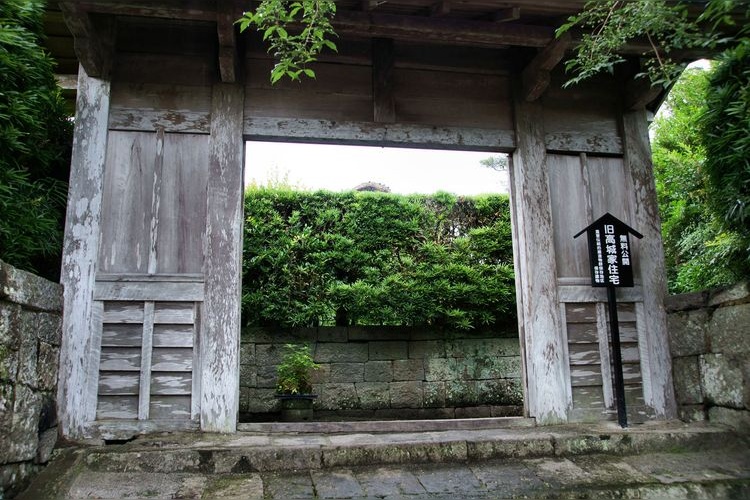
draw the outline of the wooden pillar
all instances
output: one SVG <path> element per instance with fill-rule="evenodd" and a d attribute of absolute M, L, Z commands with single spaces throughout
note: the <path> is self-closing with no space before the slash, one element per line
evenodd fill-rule
<path fill-rule="evenodd" d="M 557 278 L 550 197 L 547 171 L 542 108 L 540 102 L 525 102 L 520 91 L 516 91 L 514 101 L 516 148 L 511 161 L 512 185 L 511 191 L 514 223 L 516 273 L 519 319 L 525 367 L 526 399 L 529 416 L 535 417 L 540 424 L 566 423 L 571 402 L 569 387 L 557 289 Z"/>
<path fill-rule="evenodd" d="M 243 172 L 244 144 L 242 134 L 244 91 L 243 86 L 232 84 L 214 84 L 211 107 L 211 133 L 209 145 L 209 172 L 207 192 L 207 222 L 205 244 L 205 292 L 201 347 L 201 366 L 202 390 L 200 420 L 202 430 L 214 432 L 234 432 L 236 428 L 239 398 L 239 357 L 243 200 Z"/>
<path fill-rule="evenodd" d="M 107 131 L 110 100 L 110 82 L 89 77 L 81 66 L 79 70 L 75 128 L 73 145 L 61 275 L 61 282 L 64 287 L 64 312 L 58 387 L 58 412 L 62 435 L 71 438 L 82 437 L 85 424 L 94 420 L 96 409 L 96 384 L 91 384 L 98 378 L 98 344 L 93 340 L 94 324 L 102 320 L 96 318 L 92 301 L 100 236 L 100 222 L 104 169 L 107 145 Z"/>
<path fill-rule="evenodd" d="M 642 109 L 624 112 L 622 119 L 622 128 L 625 166 L 632 182 L 634 205 L 634 225 L 645 237 L 638 241 L 639 254 L 637 258 L 643 290 L 643 306 L 637 322 L 646 325 L 639 341 L 645 403 L 653 408 L 657 416 L 665 418 L 676 418 L 677 412 L 672 378 L 671 359 L 668 342 L 666 315 L 664 304 L 666 293 L 666 274 L 661 234 L 660 221 L 650 148 L 646 110 Z"/>

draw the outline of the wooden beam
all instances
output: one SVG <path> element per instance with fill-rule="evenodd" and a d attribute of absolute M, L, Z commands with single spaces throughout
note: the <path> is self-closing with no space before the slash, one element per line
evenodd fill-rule
<path fill-rule="evenodd" d="M 622 142 L 620 137 L 614 135 L 583 133 L 559 132 L 545 135 L 545 144 L 548 152 L 577 153 L 587 153 L 605 155 L 621 155 L 623 152 Z"/>
<path fill-rule="evenodd" d="M 82 437 L 86 423 L 94 421 L 96 409 L 96 390 L 83 390 L 87 387 L 95 387 L 98 374 L 98 348 L 94 333 L 98 319 L 92 302 L 100 240 L 101 206 L 107 143 L 107 119 L 110 101 L 110 85 L 107 81 L 90 78 L 82 68 L 79 73 L 75 128 L 71 162 L 71 171 L 65 229 L 61 282 L 64 287 L 64 311 L 57 402 L 62 435 L 71 438 Z"/>
<path fill-rule="evenodd" d="M 518 294 L 519 329 L 521 333 L 525 371 L 526 401 L 530 415 L 541 425 L 566 422 L 572 404 L 567 373 L 568 361 L 565 355 L 565 345 L 557 287 L 557 270 L 553 231 L 552 211 L 544 133 L 543 108 L 539 102 L 528 102 L 520 96 L 520 82 L 517 83 L 514 95 L 514 110 L 517 147 L 512 156 L 511 169 L 511 202 L 514 226 L 514 259 L 516 266 L 516 287 Z"/>
<path fill-rule="evenodd" d="M 431 16 L 436 17 L 440 17 L 448 15 L 451 11 L 451 5 L 449 0 L 440 0 L 432 5 L 430 8 L 430 12 Z"/>
<path fill-rule="evenodd" d="M 374 10 L 379 6 L 386 3 L 385 1 L 381 0 L 362 0 L 361 5 L 361 10 L 365 12 L 368 12 Z"/>
<path fill-rule="evenodd" d="M 200 418 L 202 430 L 212 432 L 235 432 L 239 403 L 239 357 L 243 190 L 243 173 L 244 143 L 242 135 L 242 120 L 244 104 L 244 88 L 236 84 L 217 84 L 213 88 L 211 110 L 211 134 L 209 144 L 209 171 L 207 193 L 207 216 L 204 249 L 205 301 L 200 345 L 201 353 L 201 393 Z"/>
<path fill-rule="evenodd" d="M 101 0 L 82 0 L 74 2 L 65 2 L 77 4 L 82 10 L 106 14 L 141 17 L 153 17 L 171 19 L 202 21 L 213 22 L 216 18 L 216 8 L 209 2 L 202 0 L 185 0 L 178 2 L 161 3 L 150 0 L 133 0 L 125 1 Z"/>
<path fill-rule="evenodd" d="M 74 38 L 74 49 L 76 56 L 86 72 L 89 76 L 99 78 L 108 78 L 111 70 L 114 51 L 115 23 L 111 16 L 100 18 L 95 22 L 86 10 L 79 4 L 75 2 L 59 2 L 67 26 Z"/>
<path fill-rule="evenodd" d="M 339 35 L 352 35 L 389 38 L 408 41 L 418 40 L 425 43 L 457 44 L 490 47 L 502 47 L 511 45 L 540 48 L 548 45 L 554 38 L 554 29 L 550 27 L 512 24 L 498 24 L 493 22 L 446 18 L 423 17 L 370 13 L 339 11 L 333 21 L 334 28 Z"/>
<path fill-rule="evenodd" d="M 389 39 L 376 38 L 372 40 L 372 47 L 373 69 L 372 73 L 373 101 L 373 118 L 375 123 L 394 123 L 396 119 L 395 98 L 393 86 L 394 54 L 394 47 L 393 40 Z"/>
<path fill-rule="evenodd" d="M 549 85 L 551 70 L 561 61 L 571 44 L 571 37 L 569 33 L 565 33 L 560 37 L 555 39 L 551 42 L 541 51 L 536 56 L 526 67 L 522 73 L 522 90 L 524 99 L 529 102 L 535 101 L 542 95 Z"/>
<path fill-rule="evenodd" d="M 497 23 L 501 23 L 518 20 L 521 16 L 521 7 L 511 7 L 496 11 L 493 15 L 493 21 Z"/>
<path fill-rule="evenodd" d="M 309 119 L 249 117 L 244 120 L 244 134 L 248 139 L 271 141 L 317 142 L 356 145 L 407 147 L 419 147 L 435 149 L 484 151 L 491 152 L 511 152 L 515 147 L 515 136 L 512 130 L 451 127 L 439 127 L 392 124 L 374 124 L 370 122 L 349 122 Z"/>
<path fill-rule="evenodd" d="M 626 82 L 624 98 L 624 109 L 630 111 L 634 111 L 645 107 L 659 97 L 665 90 L 661 84 L 652 85 L 648 77 L 642 77 L 640 78 L 634 78 Z"/>
<path fill-rule="evenodd" d="M 227 83 L 234 83 L 238 81 L 240 77 L 240 59 L 238 54 L 237 33 L 236 25 L 233 23 L 242 16 L 242 11 L 237 9 L 236 3 L 232 0 L 218 0 L 216 18 L 218 39 L 219 43 L 218 56 L 221 81 Z"/>
<path fill-rule="evenodd" d="M 66 90 L 76 90 L 78 81 L 77 75 L 61 74 L 55 74 L 55 79 L 57 84 L 61 89 Z"/>

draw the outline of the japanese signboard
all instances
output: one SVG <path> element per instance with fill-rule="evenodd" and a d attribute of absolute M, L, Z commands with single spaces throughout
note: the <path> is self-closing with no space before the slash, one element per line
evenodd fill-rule
<path fill-rule="evenodd" d="M 631 234 L 642 239 L 642 235 L 609 213 L 607 213 L 574 236 L 575 239 L 582 234 L 587 233 L 592 286 L 597 287 L 633 287 L 633 262 L 629 235 Z"/>

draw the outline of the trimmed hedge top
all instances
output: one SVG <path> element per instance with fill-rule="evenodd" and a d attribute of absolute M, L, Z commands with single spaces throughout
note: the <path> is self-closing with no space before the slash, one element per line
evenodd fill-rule
<path fill-rule="evenodd" d="M 441 193 L 430 196 L 359 192 L 305 192 L 254 187 L 246 192 L 243 279 L 243 323 L 248 326 L 400 325 L 408 326 L 431 325 L 449 328 L 470 329 L 502 323 L 515 315 L 515 300 L 509 203 L 505 194 L 467 198 Z"/>

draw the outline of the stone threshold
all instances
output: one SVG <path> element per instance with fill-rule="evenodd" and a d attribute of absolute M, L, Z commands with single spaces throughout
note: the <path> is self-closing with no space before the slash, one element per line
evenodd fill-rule
<path fill-rule="evenodd" d="M 367 432 L 327 433 L 314 432 L 294 433 L 237 432 L 233 434 L 177 433 L 143 436 L 125 444 L 92 447 L 82 451 L 81 459 L 88 469 L 101 472 L 131 471 L 172 473 L 176 472 L 217 474 L 298 470 L 316 470 L 340 467 L 370 466 L 379 464 L 470 463 L 496 459 L 578 456 L 595 453 L 617 455 L 653 452 L 695 451 L 748 441 L 724 427 L 676 422 L 653 422 L 622 429 L 614 423 L 583 424 L 537 427 L 516 427 L 484 429 L 371 433 Z"/>
<path fill-rule="evenodd" d="M 461 430 L 498 429 L 535 427 L 535 419 L 523 417 L 489 417 L 483 418 L 412 420 L 335 421 L 239 423 L 236 429 L 240 432 L 248 432 L 268 434 L 291 433 L 317 433 L 324 434 L 347 433 L 385 433 L 408 432 L 425 432 Z"/>

